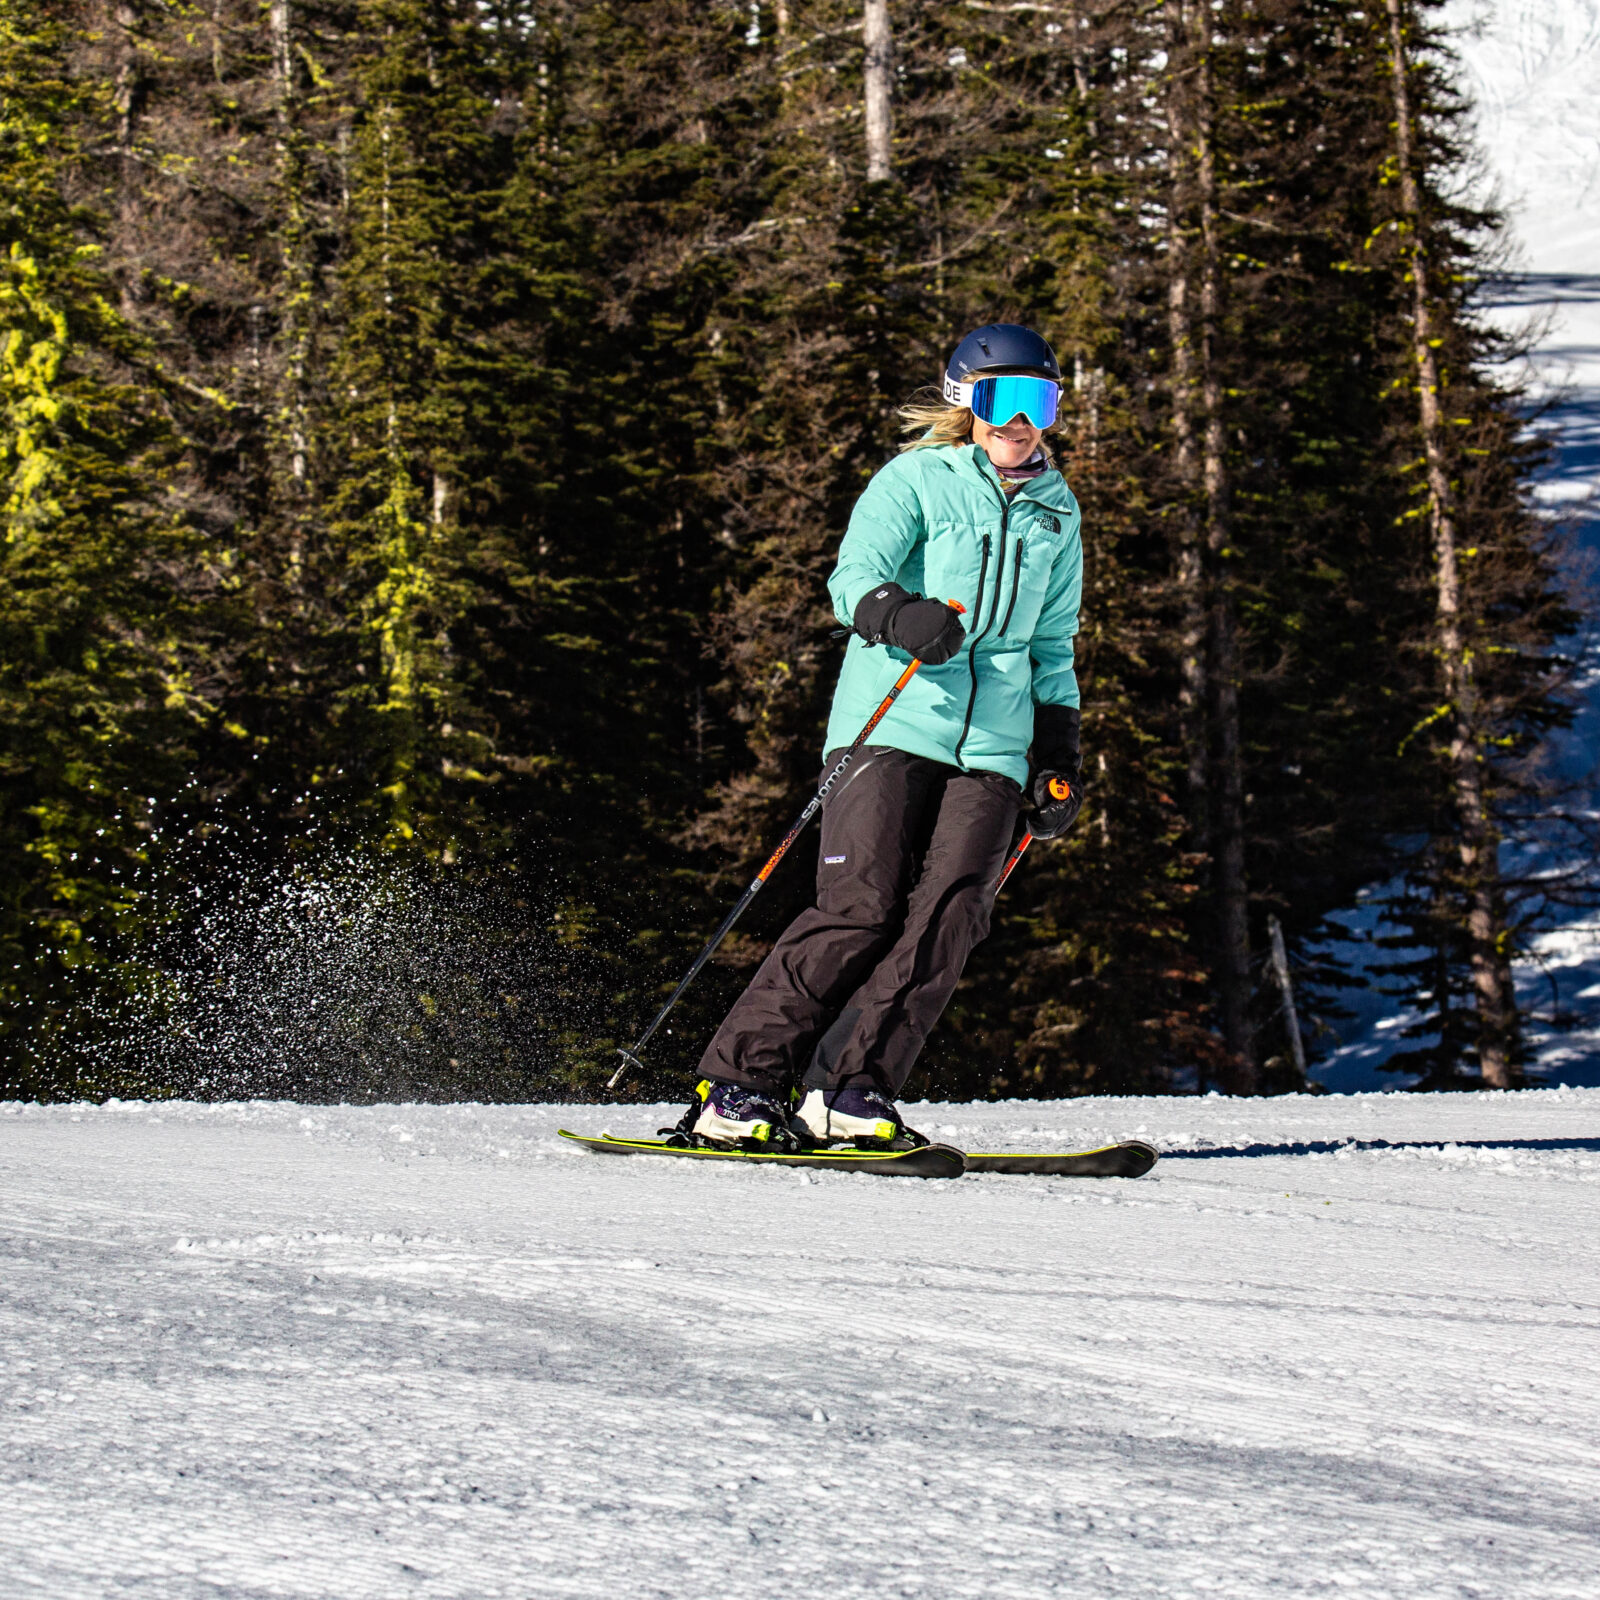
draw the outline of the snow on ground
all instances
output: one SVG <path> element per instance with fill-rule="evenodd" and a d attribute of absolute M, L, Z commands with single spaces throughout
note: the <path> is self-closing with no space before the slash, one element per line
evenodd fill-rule
<path fill-rule="evenodd" d="M 1600 1090 L 1549 1090 L 1512 1095 L 1103 1100 L 914 1108 L 922 1127 L 969 1146 L 1074 1146 L 1139 1134 L 1168 1152 L 1141 1181 L 973 1177 L 941 1182 L 600 1159 L 560 1146 L 555 1128 L 654 1130 L 665 1108 L 114 1104 L 101 1108 L 0 1105 L 0 1593 L 54 1600 L 594 1596 L 1225 1596 L 1594 1597 L 1600 1558 Z"/>

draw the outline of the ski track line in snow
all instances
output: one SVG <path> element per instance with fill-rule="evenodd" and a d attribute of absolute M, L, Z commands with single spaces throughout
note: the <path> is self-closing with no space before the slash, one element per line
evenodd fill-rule
<path fill-rule="evenodd" d="M 1600 1561 L 1600 1376 L 1596 1370 L 1600 1091 L 1496 1096 L 1105 1101 L 925 1108 L 915 1120 L 977 1147 L 1080 1146 L 1134 1131 L 1179 1155 L 1136 1182 L 977 1176 L 949 1183 L 602 1160 L 555 1148 L 555 1127 L 600 1121 L 592 1108 L 194 1106 L 0 1109 L 0 1595 L 311 1600 L 714 1594 L 720 1596 L 1348 1595 L 1593 1600 Z M 613 1111 L 616 1126 L 656 1126 L 661 1107 Z"/>

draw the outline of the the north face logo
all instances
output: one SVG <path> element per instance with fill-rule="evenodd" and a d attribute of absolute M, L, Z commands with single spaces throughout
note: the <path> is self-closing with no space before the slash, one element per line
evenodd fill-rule
<path fill-rule="evenodd" d="M 1058 518 L 1052 514 L 1044 514 L 1040 520 L 1042 525 L 1045 530 L 1052 533 L 1057 533 L 1061 531 Z"/>

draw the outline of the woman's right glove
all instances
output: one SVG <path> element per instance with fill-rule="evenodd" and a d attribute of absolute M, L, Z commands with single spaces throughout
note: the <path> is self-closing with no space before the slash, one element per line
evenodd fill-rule
<path fill-rule="evenodd" d="M 869 644 L 886 643 L 931 666 L 946 663 L 965 645 L 967 635 L 957 610 L 941 601 L 910 594 L 895 582 L 878 585 L 857 603 L 853 612 L 853 629 Z"/>

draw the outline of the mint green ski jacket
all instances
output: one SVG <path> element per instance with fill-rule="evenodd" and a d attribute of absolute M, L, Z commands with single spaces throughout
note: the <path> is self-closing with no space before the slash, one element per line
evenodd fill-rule
<path fill-rule="evenodd" d="M 958 767 L 994 771 L 1026 787 L 1035 704 L 1079 705 L 1073 654 L 1083 580 L 1079 505 L 1059 472 L 1051 471 L 1020 487 L 1008 503 L 987 453 L 969 444 L 920 448 L 898 455 L 872 478 L 853 511 L 828 588 L 841 623 L 851 625 L 855 603 L 887 579 L 914 593 L 962 603 L 968 642 L 947 664 L 920 667 L 870 740 Z M 824 750 L 845 748 L 854 740 L 911 658 L 906 653 L 853 636 L 835 692 Z"/>

